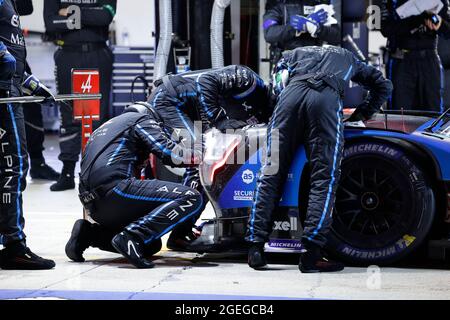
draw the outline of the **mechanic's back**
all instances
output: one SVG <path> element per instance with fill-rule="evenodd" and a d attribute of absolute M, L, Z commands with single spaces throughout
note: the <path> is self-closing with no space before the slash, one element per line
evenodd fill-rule
<path fill-rule="evenodd" d="M 94 188 L 101 185 L 108 184 L 135 176 L 135 169 L 147 159 L 150 153 L 154 153 L 159 158 L 165 162 L 174 165 L 171 161 L 174 160 L 182 162 L 185 157 L 189 163 L 195 150 L 182 150 L 183 159 L 178 155 L 179 146 L 172 141 L 163 124 L 159 122 L 156 116 L 151 114 L 144 114 L 136 112 L 125 112 L 125 113 L 108 121 L 94 132 L 87 145 L 81 164 L 81 178 L 85 183 L 87 188 Z"/>

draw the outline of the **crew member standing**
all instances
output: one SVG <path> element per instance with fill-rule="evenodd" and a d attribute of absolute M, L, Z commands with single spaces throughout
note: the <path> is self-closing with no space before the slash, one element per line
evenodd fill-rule
<path fill-rule="evenodd" d="M 281 0 L 277 1 L 267 1 L 266 10 L 263 20 L 263 26 L 265 39 L 271 46 L 271 60 L 274 65 L 281 57 L 282 50 L 292 50 L 299 47 L 310 46 L 321 46 L 326 42 L 333 45 L 337 45 L 341 42 L 340 35 L 340 27 L 337 21 L 334 23 L 328 23 L 331 18 L 326 10 L 322 9 L 316 10 L 316 6 L 321 5 L 330 5 L 330 0 Z"/>
<path fill-rule="evenodd" d="M 391 81 L 385 79 L 380 71 L 359 61 L 352 53 L 342 48 L 330 46 L 326 47 L 304 47 L 286 53 L 277 66 L 273 84 L 274 94 L 278 95 L 277 103 L 268 128 L 267 158 L 258 179 L 254 202 L 249 220 L 246 240 L 251 243 L 248 262 L 251 268 L 260 269 L 266 266 L 263 249 L 272 231 L 272 215 L 280 199 L 283 185 L 287 177 L 288 171 L 296 151 L 302 143 L 305 147 L 308 161 L 311 167 L 309 200 L 302 241 L 305 250 L 301 255 L 299 267 L 302 272 L 325 272 L 338 271 L 344 268 L 342 264 L 325 259 L 321 251 L 326 243 L 328 233 L 331 227 L 335 195 L 340 176 L 340 169 L 343 147 L 343 100 L 344 90 L 350 81 L 363 85 L 370 90 L 367 100 L 359 106 L 350 118 L 351 122 L 370 119 L 390 96 L 392 89 Z M 279 137 L 277 145 L 274 135 Z"/>
<path fill-rule="evenodd" d="M 5 247 L 0 253 L 0 268 L 7 269 L 27 270 L 50 269 L 56 265 L 53 261 L 44 259 L 34 254 L 26 245 L 26 237 L 24 233 L 24 224 L 22 200 L 22 193 L 25 189 L 28 166 L 27 150 L 23 108 L 21 104 L 0 104 L 0 233 L 1 241 Z M 26 59 L 26 52 L 25 41 L 22 31 L 18 11 L 14 0 L 0 1 L 0 98 L 22 96 L 22 83 L 24 79 Z M 37 84 L 37 82 L 33 80 L 33 84 Z"/>
<path fill-rule="evenodd" d="M 444 112 L 444 74 L 440 59 L 437 51 L 438 35 L 445 37 L 450 37 L 450 17 L 448 0 L 441 0 L 444 6 L 438 15 L 428 12 L 401 19 L 396 10 L 408 0 L 380 0 L 382 11 L 381 32 L 388 40 L 389 59 L 387 63 L 387 75 L 392 81 L 394 85 L 394 92 L 389 104 L 391 109 L 426 110 Z"/>
<path fill-rule="evenodd" d="M 100 85 L 102 97 L 101 104 L 101 123 L 108 119 L 109 98 L 111 87 L 113 55 L 107 44 L 109 33 L 109 27 L 116 13 L 116 0 L 94 0 L 90 1 L 66 0 L 44 0 L 44 18 L 47 32 L 58 34 L 57 41 L 60 47 L 56 52 L 54 56 L 56 67 L 56 78 L 59 95 L 72 93 L 71 78 L 71 69 L 95 68 L 100 70 Z M 60 104 L 62 120 L 60 139 L 60 147 L 61 151 L 59 158 L 63 163 L 63 169 L 58 182 L 51 186 L 51 191 L 62 191 L 75 188 L 74 175 L 75 167 L 81 152 L 81 125 L 73 120 L 73 109 L 71 105 Z M 72 6 L 79 8 L 79 16 L 77 8 L 69 13 L 68 8 Z"/>

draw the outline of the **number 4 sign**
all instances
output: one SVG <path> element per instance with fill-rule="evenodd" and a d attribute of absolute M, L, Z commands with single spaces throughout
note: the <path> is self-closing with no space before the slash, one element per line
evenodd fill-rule
<path fill-rule="evenodd" d="M 84 149 L 93 131 L 93 121 L 97 121 L 100 120 L 100 100 L 87 100 L 83 101 L 74 101 L 73 106 L 73 115 L 75 121 L 81 121 L 82 129 L 82 149 Z M 96 94 L 100 93 L 100 75 L 98 70 L 94 69 L 72 69 L 72 93 L 77 94 Z"/>

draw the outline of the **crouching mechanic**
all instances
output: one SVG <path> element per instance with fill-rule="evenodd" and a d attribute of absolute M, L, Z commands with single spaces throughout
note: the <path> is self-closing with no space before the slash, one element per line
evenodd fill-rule
<path fill-rule="evenodd" d="M 169 75 L 155 82 L 155 88 L 149 101 L 158 111 L 162 117 L 166 125 L 183 136 L 192 136 L 192 142 L 195 138 L 194 122 L 199 122 L 203 132 L 213 127 L 223 131 L 227 129 L 237 129 L 250 125 L 267 122 L 271 114 L 270 91 L 261 78 L 248 67 L 239 65 L 233 65 L 222 68 L 191 72 L 179 75 Z M 167 244 L 168 248 L 176 250 L 183 250 L 196 238 L 196 233 L 192 233 L 194 219 L 177 227 L 171 235 Z M 187 168 L 182 184 L 195 188 L 203 193 L 199 179 L 198 168 Z"/>
<path fill-rule="evenodd" d="M 159 250 L 161 237 L 179 224 L 196 215 L 202 207 L 203 199 L 199 192 L 191 188 L 178 184 L 155 180 L 140 180 L 135 178 L 136 172 L 140 173 L 140 166 L 152 152 L 167 165 L 183 167 L 198 165 L 201 158 L 201 144 L 191 149 L 174 142 L 155 110 L 146 103 L 131 105 L 123 114 L 110 120 L 95 131 L 88 143 L 81 163 L 80 184 L 80 198 L 83 204 L 91 212 L 91 218 L 99 224 L 92 224 L 82 219 L 76 222 L 70 239 L 66 246 L 66 253 L 70 259 L 80 262 L 84 261 L 82 254 L 89 246 L 99 247 L 100 249 L 119 252 L 135 266 L 139 268 L 150 268 L 155 265 L 145 256 Z"/>
<path fill-rule="evenodd" d="M 327 235 L 331 227 L 337 184 L 340 177 L 340 167 L 343 149 L 343 98 L 344 90 L 350 80 L 363 86 L 370 90 L 368 97 L 356 110 L 348 121 L 353 122 L 370 119 L 388 99 L 392 91 L 392 83 L 385 79 L 380 71 L 359 61 L 351 52 L 341 48 L 330 46 L 328 47 L 305 47 L 286 53 L 278 65 L 274 77 L 274 93 L 279 95 L 275 109 L 269 125 L 267 152 L 267 159 L 261 170 L 261 174 L 258 180 L 254 203 L 249 220 L 246 240 L 251 243 L 248 260 L 249 266 L 255 269 L 260 269 L 266 266 L 263 248 L 272 230 L 272 214 L 281 196 L 282 188 L 294 155 L 300 144 L 304 144 L 311 170 L 310 181 L 311 186 L 307 211 L 302 238 L 303 251 L 300 258 L 299 268 L 303 272 L 324 272 L 339 271 L 344 268 L 343 264 L 328 260 L 323 256 L 322 249 L 326 245 Z M 279 139 L 279 144 L 275 143 L 275 134 Z"/>
<path fill-rule="evenodd" d="M 194 138 L 194 121 L 202 121 L 203 129 L 214 127 L 220 130 L 235 129 L 267 121 L 271 114 L 270 103 L 270 91 L 263 81 L 256 73 L 246 66 L 232 65 L 223 68 L 192 72 L 180 75 L 169 75 L 156 82 L 156 88 L 150 97 L 149 101 L 159 112 L 169 127 L 186 130 Z"/>

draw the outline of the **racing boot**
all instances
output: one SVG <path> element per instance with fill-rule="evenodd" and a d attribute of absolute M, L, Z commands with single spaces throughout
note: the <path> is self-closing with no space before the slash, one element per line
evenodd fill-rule
<path fill-rule="evenodd" d="M 73 227 L 72 231 L 71 236 L 65 247 L 65 251 L 68 258 L 75 262 L 84 262 L 85 260 L 83 256 L 84 251 L 91 246 L 92 242 L 91 238 L 92 232 L 92 224 L 86 220 L 81 219 L 76 221 Z"/>
<path fill-rule="evenodd" d="M 177 231 L 179 230 L 174 230 L 169 237 L 167 244 L 167 248 L 171 250 L 178 251 L 188 251 L 191 243 L 198 239 L 201 235 L 201 228 L 194 225 L 191 229 L 187 231 L 183 230 Z"/>
<path fill-rule="evenodd" d="M 124 231 L 116 235 L 112 240 L 112 244 L 115 249 L 121 254 L 132 264 L 137 268 L 142 269 L 154 268 L 154 263 L 147 259 L 145 257 L 144 243 L 140 240 L 137 239 L 132 235 L 125 231 Z"/>
<path fill-rule="evenodd" d="M 52 168 L 46 164 L 44 159 L 31 159 L 31 162 L 30 175 L 32 179 L 42 180 L 57 181 L 59 178 L 60 174 L 58 173 Z"/>
<path fill-rule="evenodd" d="M 335 272 L 344 270 L 344 264 L 334 261 L 328 259 L 323 255 L 320 247 L 314 244 L 307 242 L 309 243 L 304 243 L 304 251 L 300 254 L 299 269 L 302 273 L 308 273 L 331 272 Z"/>
<path fill-rule="evenodd" d="M 75 182 L 74 178 L 75 166 L 76 162 L 64 162 L 63 169 L 61 174 L 57 182 L 50 187 L 50 190 L 54 192 L 64 191 L 68 190 L 75 189 Z"/>
<path fill-rule="evenodd" d="M 162 242 L 161 239 L 157 239 L 155 240 L 154 240 L 149 244 L 144 247 L 144 256 L 147 258 L 151 257 L 161 251 L 162 246 Z"/>
<path fill-rule="evenodd" d="M 13 243 L 6 246 L 7 247 L 0 252 L 0 268 L 6 270 L 47 270 L 51 269 L 55 267 L 54 261 L 45 259 L 36 255 L 26 246 L 25 241 L 21 241 L 19 242 Z"/>
<path fill-rule="evenodd" d="M 267 263 L 264 252 L 264 243 L 254 243 L 250 248 L 248 254 L 248 265 L 252 268 L 256 270 L 262 270 L 266 268 L 267 267 Z"/>
<path fill-rule="evenodd" d="M 101 226 L 100 224 L 92 223 L 86 220 L 80 219 L 75 222 L 70 239 L 67 243 L 65 249 L 66 255 L 72 260 L 76 262 L 84 262 L 85 260 L 83 254 L 86 249 L 90 247 L 98 248 L 103 251 L 117 253 L 117 250 L 111 245 L 111 240 L 115 235 L 117 233 Z M 158 249 L 156 244 L 151 247 L 151 252 L 158 252 L 161 248 L 161 242 Z"/>

